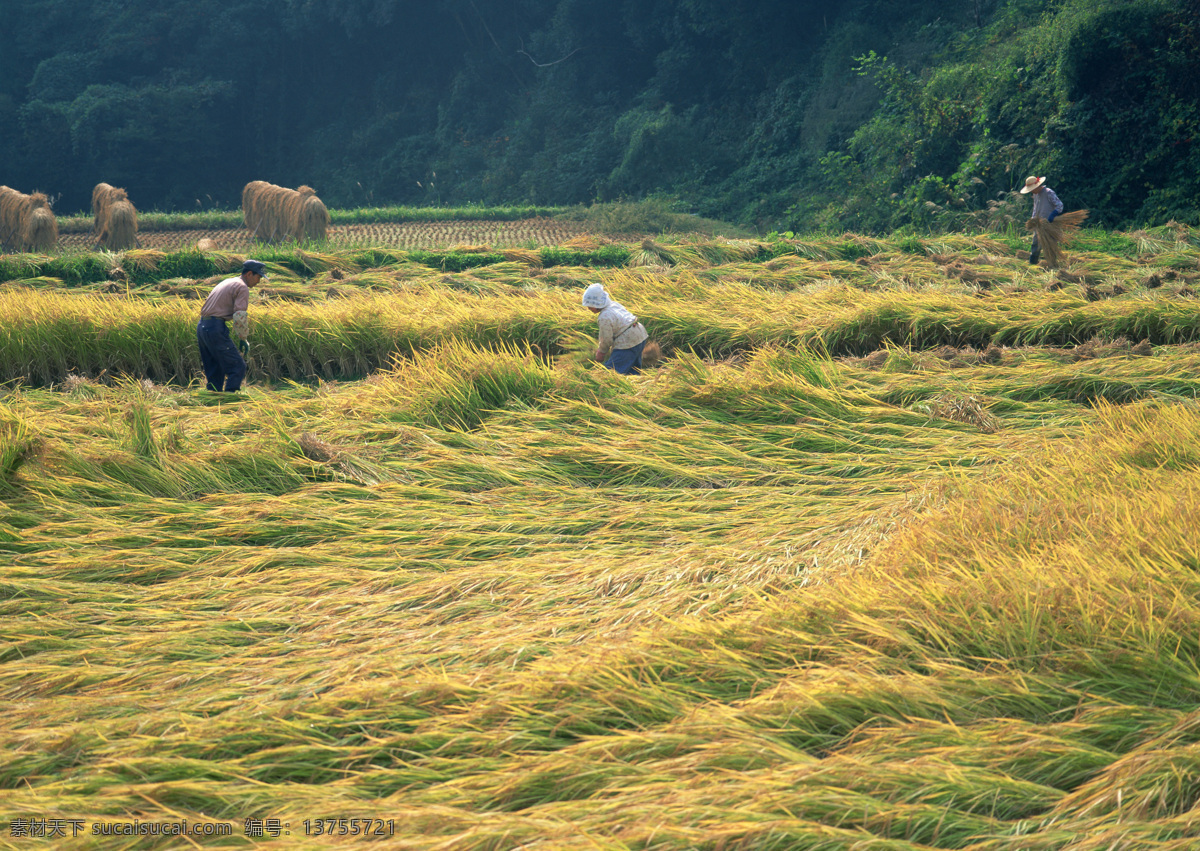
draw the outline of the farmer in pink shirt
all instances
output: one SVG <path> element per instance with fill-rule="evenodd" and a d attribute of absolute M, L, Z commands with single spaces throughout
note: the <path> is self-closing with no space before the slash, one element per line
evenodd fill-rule
<path fill-rule="evenodd" d="M 248 317 L 249 289 L 266 278 L 265 265 L 257 260 L 249 259 L 244 262 L 240 276 L 223 280 L 210 293 L 201 308 L 201 315 L 197 330 L 197 338 L 208 390 L 232 392 L 239 390 L 246 371 L 246 364 L 242 354 L 248 350 L 249 321 Z M 230 323 L 240 340 L 236 348 L 227 329 Z"/>

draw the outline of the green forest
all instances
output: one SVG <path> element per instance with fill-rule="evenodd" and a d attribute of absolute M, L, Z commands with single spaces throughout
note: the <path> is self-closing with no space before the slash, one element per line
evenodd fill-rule
<path fill-rule="evenodd" d="M 313 186 L 329 206 L 521 204 L 564 205 L 655 199 L 679 210 L 772 232 L 850 229 L 874 233 L 992 227 L 1028 213 L 1012 194 L 1028 174 L 1046 175 L 1069 209 L 1089 208 L 1092 223 L 1114 228 L 1200 222 L 1200 2 L 1193 0 L 497 0 L 7 0 L 0 36 L 0 182 L 25 192 L 46 191 L 61 216 L 87 208 L 92 187 L 102 181 L 125 187 L 139 210 L 235 209 L 248 180 Z"/>

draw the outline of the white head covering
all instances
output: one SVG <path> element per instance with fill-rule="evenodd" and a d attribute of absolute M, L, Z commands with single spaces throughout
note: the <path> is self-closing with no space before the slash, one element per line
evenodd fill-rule
<path fill-rule="evenodd" d="M 582 302 L 583 306 L 602 309 L 608 306 L 611 300 L 601 283 L 594 283 L 587 287 L 582 296 Z"/>

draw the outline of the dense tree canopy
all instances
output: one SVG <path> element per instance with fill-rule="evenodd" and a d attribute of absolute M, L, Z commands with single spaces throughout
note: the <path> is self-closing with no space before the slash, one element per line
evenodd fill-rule
<path fill-rule="evenodd" d="M 1049 173 L 1070 207 L 1089 206 L 1095 219 L 1112 225 L 1200 220 L 1200 7 L 1192 0 L 550 0 L 7 0 L 0 36 L 0 184 L 57 195 L 59 211 L 83 210 L 97 181 L 124 186 L 140 208 L 234 207 L 248 180 L 314 185 L 330 205 L 505 203 L 571 204 L 657 194 L 677 198 L 694 212 L 780 230 L 820 226 L 886 230 L 904 226 L 957 226 L 983 217 L 1030 172 Z"/>

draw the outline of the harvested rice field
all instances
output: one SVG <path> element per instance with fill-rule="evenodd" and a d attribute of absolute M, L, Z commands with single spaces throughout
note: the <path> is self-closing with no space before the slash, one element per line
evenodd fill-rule
<path fill-rule="evenodd" d="M 434 254 L 394 248 L 267 251 L 271 277 L 252 293 L 249 383 L 236 395 L 203 391 L 194 339 L 198 298 L 242 261 L 236 250 L 178 253 L 141 249 L 89 257 L 0 256 L 0 700 L 0 848 L 52 848 L 733 849 L 1172 849 L 1200 844 L 1200 666 L 1200 302 L 1200 230 L 1171 227 L 1131 234 L 1081 233 L 1060 269 L 1029 267 L 1019 234 L 878 239 L 847 235 L 765 243 L 680 237 L 630 243 L 580 236 L 540 251 L 482 243 Z M 619 376 L 590 361 L 596 320 L 578 301 L 593 280 L 640 316 L 664 357 L 639 376 Z"/>
<path fill-rule="evenodd" d="M 460 244 L 485 244 L 496 247 L 510 247 L 555 245 L 585 233 L 581 223 L 540 218 L 513 221 L 494 221 L 407 222 L 335 225 L 329 229 L 327 241 L 329 247 L 382 246 L 400 248 L 442 248 Z M 252 234 L 243 227 L 178 230 L 140 230 L 137 237 L 138 247 L 166 251 L 177 251 L 195 248 L 201 240 L 209 240 L 220 250 L 247 251 L 255 245 Z M 92 233 L 61 233 L 57 239 L 61 250 L 81 250 L 95 248 L 96 238 Z"/>

